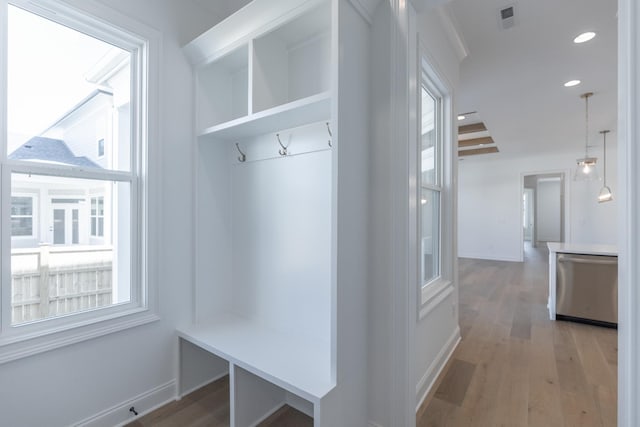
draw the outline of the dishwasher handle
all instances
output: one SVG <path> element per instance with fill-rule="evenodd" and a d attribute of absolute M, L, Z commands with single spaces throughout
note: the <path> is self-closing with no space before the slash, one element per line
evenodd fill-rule
<path fill-rule="evenodd" d="M 609 256 L 598 258 L 594 257 L 584 258 L 577 256 L 557 255 L 557 261 L 561 263 L 591 264 L 606 265 L 613 265 L 617 264 L 617 257 Z"/>

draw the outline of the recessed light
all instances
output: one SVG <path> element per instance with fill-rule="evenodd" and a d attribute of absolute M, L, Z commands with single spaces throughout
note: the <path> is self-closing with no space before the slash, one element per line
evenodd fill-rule
<path fill-rule="evenodd" d="M 460 121 L 464 120 L 467 117 L 464 115 L 459 115 L 458 114 L 457 119 Z"/>
<path fill-rule="evenodd" d="M 572 87 L 580 84 L 582 82 L 579 80 L 571 80 L 564 83 L 565 88 L 566 87 Z"/>
<path fill-rule="evenodd" d="M 596 36 L 596 32 L 586 32 L 579 35 L 574 38 L 574 43 L 583 43 L 588 41 L 592 39 Z"/>

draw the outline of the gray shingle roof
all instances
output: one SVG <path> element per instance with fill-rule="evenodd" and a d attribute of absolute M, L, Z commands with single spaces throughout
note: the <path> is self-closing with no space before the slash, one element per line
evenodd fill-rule
<path fill-rule="evenodd" d="M 100 168 L 100 166 L 84 156 L 75 156 L 64 141 L 55 139 L 37 136 L 32 138 L 26 142 L 9 155 L 9 159 L 22 160 L 32 160 L 54 162 L 61 163 L 74 166 L 96 168 Z"/>

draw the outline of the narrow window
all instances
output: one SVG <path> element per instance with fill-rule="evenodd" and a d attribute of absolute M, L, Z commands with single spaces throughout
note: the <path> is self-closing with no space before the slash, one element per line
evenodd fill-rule
<path fill-rule="evenodd" d="M 420 176 L 421 188 L 421 201 L 419 210 L 421 222 L 421 287 L 440 277 L 441 244 L 440 246 L 441 224 L 442 177 L 441 171 L 442 157 L 442 126 L 441 99 L 435 91 L 430 91 L 423 85 L 421 92 L 421 107 L 422 111 L 421 130 L 421 172 Z"/>
<path fill-rule="evenodd" d="M 91 236 L 98 237 L 104 237 L 104 197 L 92 197 L 91 200 Z"/>
<path fill-rule="evenodd" d="M 99 157 L 103 157 L 105 153 L 104 140 L 104 138 L 102 138 L 98 140 L 97 145 L 97 156 Z"/>

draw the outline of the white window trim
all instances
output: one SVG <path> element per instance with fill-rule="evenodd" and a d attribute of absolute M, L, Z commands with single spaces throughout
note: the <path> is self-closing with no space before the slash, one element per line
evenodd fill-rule
<path fill-rule="evenodd" d="M 8 212 L 11 194 L 11 172 L 40 173 L 57 176 L 131 181 L 132 219 L 132 263 L 133 284 L 137 284 L 136 295 L 134 304 L 124 304 L 11 327 L 11 310 L 0 310 L 0 364 L 144 324 L 157 320 L 157 257 L 160 237 L 157 232 L 157 216 L 149 214 L 155 211 L 160 196 L 155 185 L 152 189 L 149 184 L 157 181 L 157 173 L 150 174 L 149 164 L 157 164 L 158 150 L 151 151 L 149 141 L 159 140 L 159 74 L 161 43 L 160 33 L 99 3 L 89 0 L 67 0 L 63 2 L 51 0 L 0 0 L 0 46 L 7 46 L 7 5 L 12 4 L 102 39 L 110 40 L 129 50 L 138 52 L 138 69 L 132 69 L 132 76 L 137 76 L 141 83 L 132 99 L 133 121 L 137 122 L 135 139 L 139 142 L 132 145 L 132 168 L 137 168 L 137 175 L 115 171 L 109 173 L 59 165 L 30 165 L 26 167 L 20 162 L 7 160 L 6 122 L 7 60 L 6 49 L 0 49 L 0 113 L 0 148 L 2 163 L 2 172 L 0 176 L 1 199 L 3 212 Z M 11 287 L 3 285 L 11 282 L 10 257 L 12 239 L 2 236 L 2 286 L 0 294 L 0 307 L 10 307 Z M 4 214 L 2 230 L 10 230 L 10 215 Z M 138 223 L 137 218 L 145 218 L 146 221 Z M 138 269 L 141 264 L 147 267 Z"/>
<path fill-rule="evenodd" d="M 425 86 L 432 94 L 440 97 L 442 118 L 441 126 L 442 138 L 441 152 L 437 159 L 441 180 L 440 185 L 434 186 L 420 183 L 417 187 L 417 191 L 421 192 L 423 186 L 428 188 L 432 187 L 440 191 L 440 228 L 439 232 L 440 268 L 440 275 L 426 283 L 422 283 L 422 278 L 419 273 L 420 285 L 418 291 L 418 318 L 423 319 L 443 300 L 454 291 L 455 275 L 455 240 L 453 219 L 455 206 L 454 202 L 455 194 L 453 190 L 454 159 L 455 145 L 452 140 L 456 134 L 454 129 L 453 112 L 453 92 L 451 83 L 438 70 L 436 63 L 424 47 L 422 42 L 418 41 L 419 58 L 417 75 L 420 76 L 420 87 Z M 421 144 L 417 144 L 418 151 L 417 155 L 419 164 L 417 171 L 421 174 Z M 419 220 L 418 233 L 418 241 L 420 241 L 422 232 Z M 421 137 L 421 120 L 418 120 L 418 136 Z M 422 268 L 422 263 L 419 259 L 418 268 Z M 421 102 L 418 109 L 421 118 Z M 416 200 L 420 200 L 421 196 L 419 192 Z M 422 256 L 420 247 L 418 257 Z M 420 97 L 421 91 L 417 91 Z"/>

